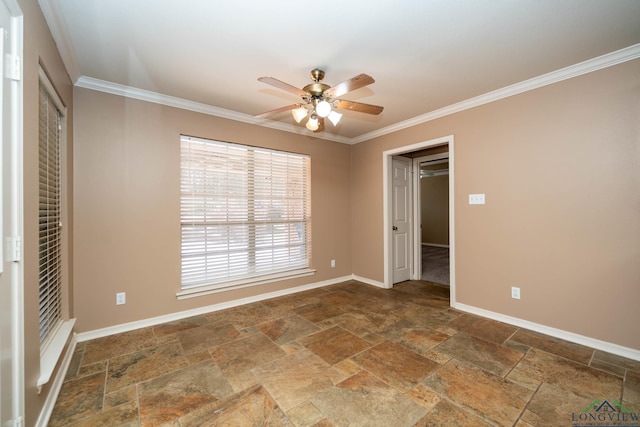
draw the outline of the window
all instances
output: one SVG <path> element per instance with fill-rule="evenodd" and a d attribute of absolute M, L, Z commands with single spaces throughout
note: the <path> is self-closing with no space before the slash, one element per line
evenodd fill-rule
<path fill-rule="evenodd" d="M 64 232 L 62 226 L 64 219 L 65 176 L 64 136 L 66 110 L 44 70 L 40 67 L 39 74 L 40 85 L 39 90 L 39 316 L 40 338 L 40 376 L 37 382 L 38 390 L 49 381 L 72 332 L 76 320 L 68 318 L 68 304 L 66 303 L 68 283 L 64 276 L 67 260 L 65 245 L 68 237 Z"/>
<path fill-rule="evenodd" d="M 43 84 L 40 84 L 39 105 L 39 310 L 40 342 L 41 348 L 45 347 L 62 321 L 62 287 L 61 272 L 62 268 L 61 249 L 61 191 L 60 168 L 60 148 L 61 114 L 54 100 Z"/>
<path fill-rule="evenodd" d="M 308 156 L 248 146 L 181 136 L 181 292 L 178 297 L 204 292 L 209 293 L 225 289 L 255 285 L 283 278 L 311 274 L 310 266 L 310 160 Z"/>

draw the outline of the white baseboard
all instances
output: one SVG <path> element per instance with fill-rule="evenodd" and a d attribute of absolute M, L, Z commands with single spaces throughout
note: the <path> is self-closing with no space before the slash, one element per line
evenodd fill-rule
<path fill-rule="evenodd" d="M 64 381 L 76 347 L 77 341 L 74 334 L 71 339 L 61 363 L 60 367 L 51 384 L 51 388 L 46 398 L 35 425 L 37 427 L 46 427 L 51 416 Z"/>
<path fill-rule="evenodd" d="M 354 280 L 367 284 L 381 288 L 385 289 L 389 289 L 383 284 L 385 283 L 381 282 L 370 279 L 355 275 L 353 275 L 350 277 Z"/>
<path fill-rule="evenodd" d="M 577 334 L 559 329 L 502 314 L 479 308 L 459 303 L 456 303 L 451 306 L 458 310 L 488 318 L 548 335 L 593 348 L 599 350 L 625 357 L 633 360 L 640 361 L 640 351 L 638 350 Z"/>
<path fill-rule="evenodd" d="M 340 283 L 353 279 L 354 277 L 351 275 L 281 290 L 262 294 L 221 303 L 155 317 L 113 326 L 76 334 L 76 338 L 77 342 L 81 342 L 147 327 L 213 312 L 251 303 L 273 298 Z"/>

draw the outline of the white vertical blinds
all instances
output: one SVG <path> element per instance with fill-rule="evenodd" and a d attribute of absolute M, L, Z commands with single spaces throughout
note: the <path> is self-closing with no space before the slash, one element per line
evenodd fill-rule
<path fill-rule="evenodd" d="M 226 287 L 226 283 L 246 280 L 251 281 L 262 276 L 308 268 L 310 257 L 310 161 L 308 156 L 248 146 L 181 136 L 181 226 L 182 290 L 203 286 Z"/>
<path fill-rule="evenodd" d="M 54 102 L 44 86 L 40 83 L 39 106 L 39 312 L 40 340 L 41 348 L 46 346 L 47 341 L 62 321 L 61 308 L 62 297 L 61 270 L 62 266 L 61 253 L 61 215 L 60 208 L 61 204 L 60 161 L 60 137 L 61 115 Z"/>

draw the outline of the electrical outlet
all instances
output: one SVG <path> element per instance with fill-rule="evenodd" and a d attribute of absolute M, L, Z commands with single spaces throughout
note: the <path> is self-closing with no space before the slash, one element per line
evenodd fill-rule
<path fill-rule="evenodd" d="M 511 290 L 511 295 L 513 299 L 520 299 L 520 288 L 518 287 L 512 287 Z"/>
<path fill-rule="evenodd" d="M 116 304 L 118 305 L 122 305 L 126 303 L 126 293 L 124 292 L 120 292 L 116 294 Z"/>
<path fill-rule="evenodd" d="M 336 261 L 335 260 L 331 260 L 331 268 L 335 268 L 336 264 Z"/>

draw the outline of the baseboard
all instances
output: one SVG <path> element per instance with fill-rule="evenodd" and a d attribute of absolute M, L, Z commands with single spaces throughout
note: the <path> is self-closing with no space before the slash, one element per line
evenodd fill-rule
<path fill-rule="evenodd" d="M 351 275 L 351 279 L 367 284 L 381 288 L 385 289 L 389 289 L 384 285 L 384 283 L 370 279 L 355 275 Z"/>
<path fill-rule="evenodd" d="M 164 323 L 222 310 L 277 297 L 341 283 L 355 278 L 351 275 L 300 286 L 239 299 L 222 303 L 202 307 L 127 323 L 76 334 L 76 338 L 77 342 L 82 342 L 147 327 L 153 326 Z"/>
<path fill-rule="evenodd" d="M 459 303 L 456 303 L 451 306 L 458 310 L 488 318 L 548 335 L 593 348 L 599 350 L 625 357 L 633 360 L 640 361 L 640 351 L 608 342 L 573 333 L 533 322 L 517 318 L 468 305 Z"/>
<path fill-rule="evenodd" d="M 37 427 L 46 427 L 54 409 L 56 401 L 58 397 L 74 354 L 77 342 L 76 338 L 74 333 L 71 339 L 56 375 L 51 383 L 51 388 L 46 398 L 35 425 Z"/>

